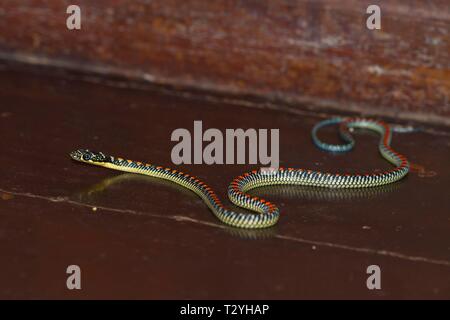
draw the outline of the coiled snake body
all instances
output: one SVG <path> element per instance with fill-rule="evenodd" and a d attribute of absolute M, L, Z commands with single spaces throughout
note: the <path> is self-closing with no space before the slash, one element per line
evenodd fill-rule
<path fill-rule="evenodd" d="M 80 149 L 71 153 L 70 156 L 75 160 L 121 171 L 146 175 L 171 181 L 191 190 L 201 197 L 217 218 L 229 225 L 242 228 L 263 228 L 275 225 L 279 218 L 279 210 L 276 205 L 261 198 L 250 195 L 246 192 L 258 187 L 272 185 L 304 185 L 317 187 L 340 188 L 363 188 L 384 185 L 397 181 L 404 177 L 409 171 L 409 164 L 407 159 L 402 155 L 394 151 L 390 146 L 392 133 L 390 127 L 383 122 L 369 119 L 353 118 L 333 118 L 319 123 L 312 129 L 312 138 L 317 147 L 324 150 L 334 152 L 345 152 L 351 150 L 355 143 L 349 132 L 348 128 L 365 128 L 376 132 L 381 136 L 378 147 L 381 155 L 395 167 L 382 173 L 358 174 L 348 174 L 330 173 L 294 168 L 280 168 L 273 170 L 257 170 L 246 173 L 234 179 L 229 186 L 228 195 L 231 202 L 240 207 L 251 210 L 257 213 L 240 213 L 227 209 L 221 202 L 216 194 L 207 184 L 195 177 L 177 170 L 106 155 L 103 153 Z M 340 123 L 340 136 L 345 143 L 338 145 L 323 143 L 317 136 L 317 132 L 321 127 Z"/>

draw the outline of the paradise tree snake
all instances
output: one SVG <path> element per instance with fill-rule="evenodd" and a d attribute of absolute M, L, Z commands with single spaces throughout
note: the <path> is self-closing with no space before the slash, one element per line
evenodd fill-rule
<path fill-rule="evenodd" d="M 191 190 L 201 197 L 217 218 L 230 226 L 244 228 L 265 228 L 275 225 L 279 218 L 279 210 L 276 205 L 259 197 L 252 196 L 246 192 L 258 187 L 272 185 L 304 185 L 317 187 L 340 188 L 363 188 L 383 185 L 395 182 L 403 178 L 409 172 L 409 162 L 404 156 L 396 152 L 390 147 L 392 132 L 390 126 L 381 121 L 359 118 L 334 118 L 319 122 L 312 130 L 313 142 L 321 149 L 333 152 L 345 152 L 351 150 L 355 143 L 349 132 L 348 128 L 364 128 L 377 132 L 380 136 L 379 151 L 382 156 L 396 167 L 382 173 L 352 174 L 326 173 L 311 170 L 288 168 L 280 168 L 273 170 L 255 170 L 244 174 L 234 179 L 228 187 L 228 196 L 232 203 L 240 207 L 256 212 L 257 214 L 235 212 L 226 208 L 212 189 L 206 183 L 195 177 L 177 170 L 110 156 L 103 153 L 80 149 L 69 154 L 74 160 L 122 171 L 146 175 L 171 181 Z M 326 126 L 340 123 L 340 136 L 345 143 L 338 145 L 323 143 L 317 136 L 318 130 Z"/>

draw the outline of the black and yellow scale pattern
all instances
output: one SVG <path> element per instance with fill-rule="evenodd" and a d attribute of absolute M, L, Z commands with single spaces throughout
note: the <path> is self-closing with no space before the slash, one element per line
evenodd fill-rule
<path fill-rule="evenodd" d="M 240 213 L 227 209 L 222 203 L 212 188 L 198 178 L 177 170 L 111 156 L 103 153 L 80 148 L 69 155 L 75 160 L 116 170 L 150 176 L 171 181 L 191 190 L 200 196 L 217 218 L 228 225 L 243 228 L 265 228 L 275 225 L 278 221 L 280 212 L 276 205 L 259 197 L 248 194 L 249 191 L 255 188 L 272 185 L 303 185 L 316 187 L 339 188 L 362 188 L 378 186 L 388 184 L 402 179 L 409 172 L 409 164 L 406 158 L 393 150 L 390 146 L 392 132 L 390 127 L 383 122 L 369 119 L 351 118 L 335 118 L 320 122 L 313 129 L 312 134 L 314 143 L 321 149 L 334 152 L 343 152 L 351 150 L 355 144 L 347 128 L 363 128 L 375 131 L 380 135 L 379 150 L 381 155 L 395 166 L 393 169 L 380 173 L 352 174 L 326 173 L 304 169 L 284 168 L 279 168 L 275 170 L 256 170 L 243 174 L 232 181 L 228 189 L 228 196 L 232 203 L 256 213 Z M 340 135 L 346 144 L 334 145 L 324 143 L 317 138 L 317 131 L 322 127 L 340 123 Z"/>

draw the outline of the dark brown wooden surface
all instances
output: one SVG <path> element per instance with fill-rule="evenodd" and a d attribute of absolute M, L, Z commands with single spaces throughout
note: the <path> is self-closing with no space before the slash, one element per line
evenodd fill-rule
<path fill-rule="evenodd" d="M 193 120 L 203 120 L 204 127 L 229 128 L 280 128 L 281 165 L 285 166 L 354 171 L 388 168 L 376 151 L 376 135 L 358 134 L 356 150 L 345 155 L 333 155 L 318 151 L 309 140 L 312 124 L 332 114 L 300 114 L 242 106 L 219 100 L 183 96 L 179 92 L 158 88 L 139 90 L 109 86 L 106 80 L 90 78 L 89 82 L 15 71 L 1 64 L 0 86 L 0 298 L 211 298 L 216 299 L 259 298 L 450 298 L 450 224 L 448 191 L 450 186 L 450 134 L 448 130 L 426 127 L 420 132 L 394 135 L 393 147 L 408 156 L 415 169 L 402 181 L 382 189 L 336 191 L 305 188 L 266 188 L 255 191 L 278 204 L 282 212 L 279 224 L 274 228 L 258 232 L 232 229 L 220 224 L 198 197 L 182 188 L 153 179 L 125 175 L 109 170 L 73 162 L 67 154 L 78 147 L 86 147 L 133 159 L 170 166 L 171 132 L 177 128 L 192 128 Z M 248 166 L 186 165 L 181 169 L 205 179 L 226 202 L 226 187 L 233 177 L 252 168 Z M 382 272 L 382 291 L 369 291 L 366 287 L 366 267 L 372 264 L 380 265 Z M 66 267 L 73 263 L 82 268 L 82 291 L 66 290 Z M 330 129 L 323 137 L 332 141 L 336 134 Z"/>
<path fill-rule="evenodd" d="M 76 1 L 82 10 L 82 30 L 69 32 L 66 27 L 66 8 L 73 1 L 51 0 L 3 0 L 0 5 L 0 57 L 32 64 L 61 66 L 73 70 L 83 70 L 145 81 L 193 88 L 230 94 L 262 96 L 266 100 L 281 101 L 295 108 L 329 108 L 446 124 L 450 124 L 449 94 L 450 90 L 449 56 L 450 48 L 449 34 L 450 20 L 447 0 L 432 0 L 360 1 L 356 0 L 252 1 L 240 1 L 166 0 L 162 1 L 118 0 Z M 366 29 L 366 9 L 369 4 L 379 4 L 382 11 L 382 31 L 373 31 Z"/>

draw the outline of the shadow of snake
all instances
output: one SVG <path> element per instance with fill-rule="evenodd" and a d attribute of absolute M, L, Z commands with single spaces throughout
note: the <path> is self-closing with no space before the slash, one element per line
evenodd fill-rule
<path fill-rule="evenodd" d="M 251 194 L 257 196 L 266 196 L 275 197 L 281 199 L 297 199 L 314 200 L 324 202 L 335 202 L 350 201 L 377 198 L 398 189 L 400 184 L 394 183 L 372 188 L 350 189 L 335 189 L 319 188 L 304 186 L 280 185 L 259 187 L 251 191 Z M 124 173 L 117 176 L 109 177 L 70 197 L 73 200 L 82 203 L 92 205 L 92 201 L 95 196 L 104 192 L 113 185 L 118 185 L 124 183 L 150 183 L 165 188 L 167 187 L 187 196 L 197 199 L 190 191 L 169 181 L 163 180 L 157 178 L 129 173 Z M 240 229 L 220 224 L 212 224 L 216 227 L 235 237 L 242 239 L 253 240 L 269 239 L 277 235 L 277 226 L 264 229 Z"/>

